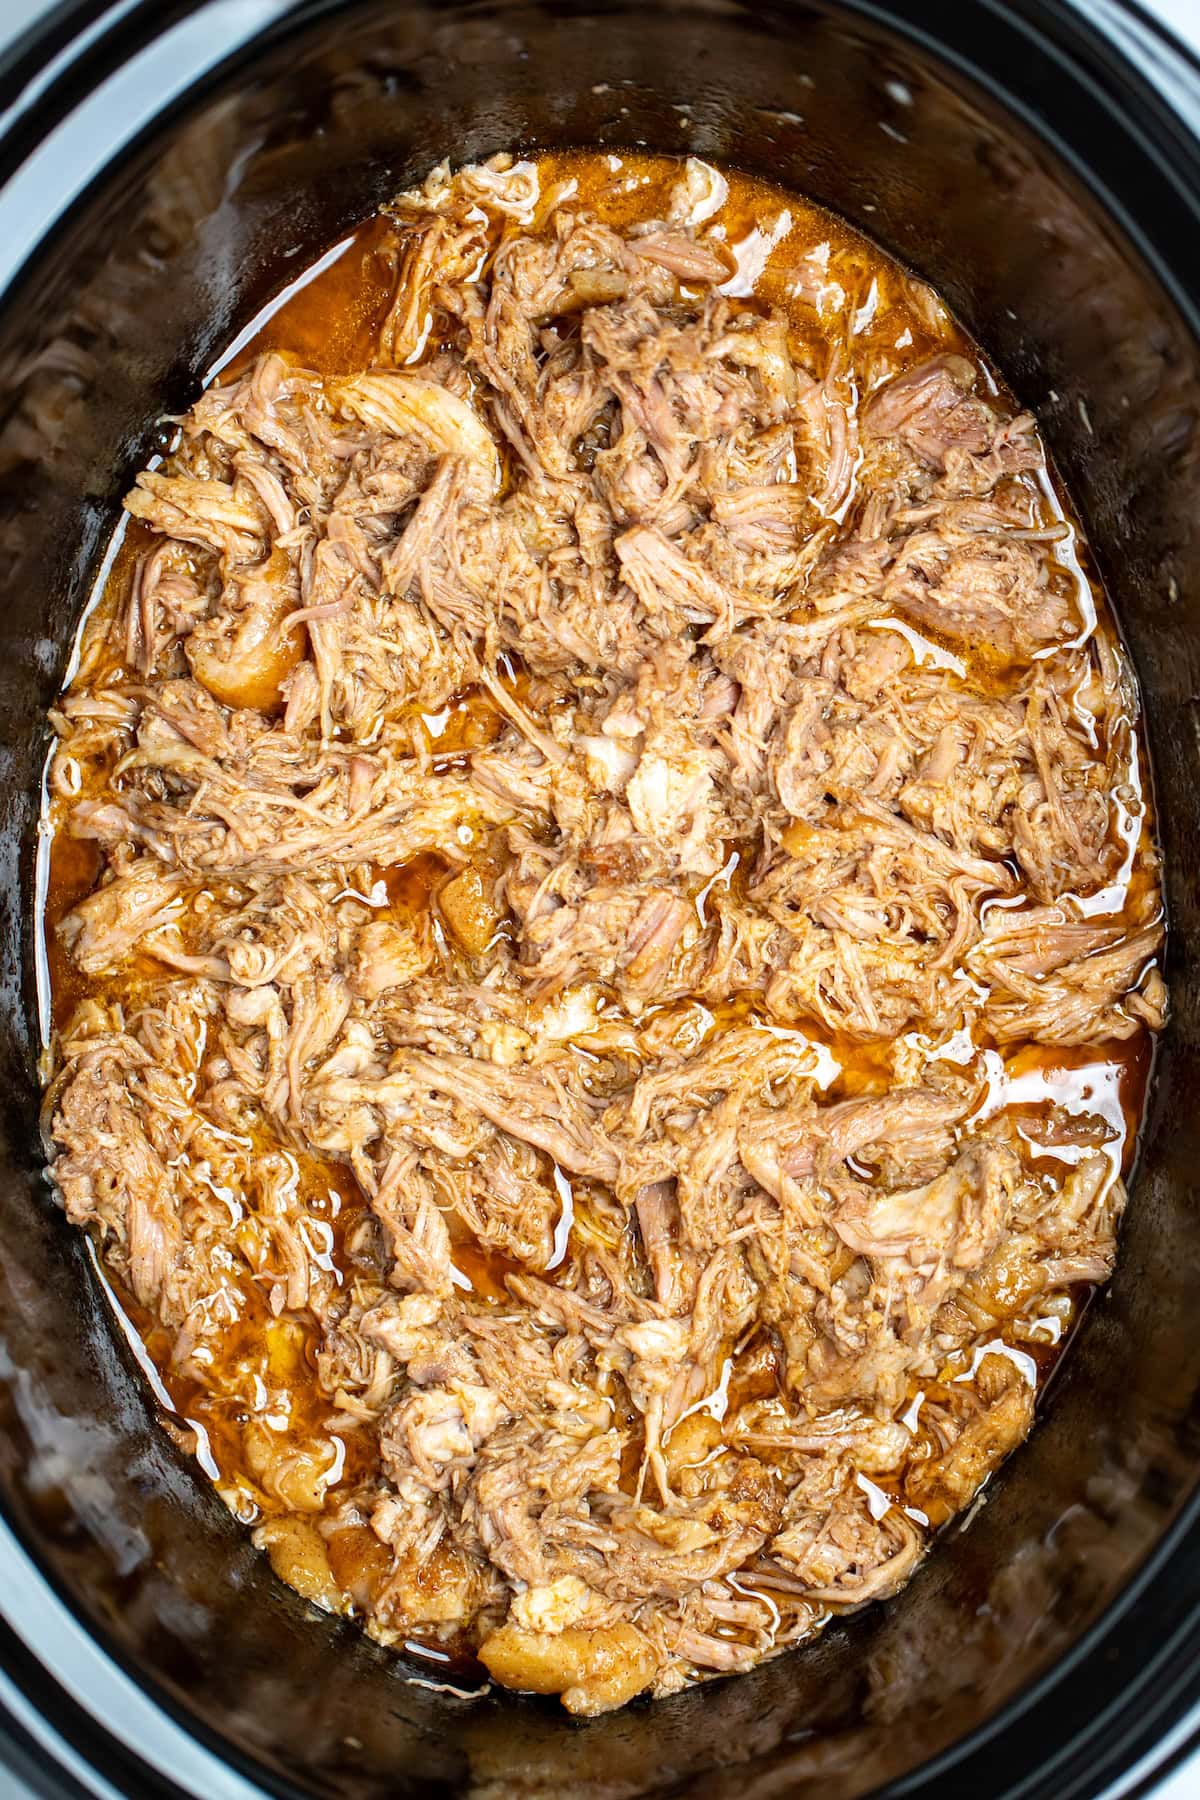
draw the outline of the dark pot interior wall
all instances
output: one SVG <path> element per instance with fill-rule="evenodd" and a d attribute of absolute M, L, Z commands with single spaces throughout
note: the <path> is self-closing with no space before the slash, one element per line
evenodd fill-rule
<path fill-rule="evenodd" d="M 1135 250 L 1061 164 L 996 107 L 878 24 L 817 7 L 690 0 L 654 7 L 377 3 L 319 15 L 167 119 L 70 211 L 0 313 L 0 686 L 5 724 L 0 826 L 3 1017 L 0 1023 L 0 1489 L 8 1518 L 54 1579 L 132 1668 L 152 1672 L 170 1703 L 274 1773 L 318 1794 L 554 1793 L 855 1796 L 918 1765 L 985 1719 L 1081 1636 L 1157 1542 L 1200 1470 L 1200 1338 L 1189 1321 L 1200 1229 L 1190 1192 L 1197 1146 L 1194 845 L 1200 829 L 1195 710 L 1200 658 L 1196 343 Z M 1169 863 L 1175 1008 L 1119 1271 L 1050 1395 L 1042 1428 L 1003 1474 L 971 1528 L 950 1538 L 897 1603 L 834 1628 L 814 1646 L 746 1677 L 581 1726 L 544 1704 L 490 1697 L 475 1704 L 398 1682 L 390 1659 L 277 1584 L 211 1493 L 154 1426 L 138 1379 L 116 1342 L 80 1245 L 55 1212 L 39 1168 L 32 1016 L 31 874 L 42 715 L 60 679 L 72 625 L 130 473 L 154 446 L 156 415 L 189 405 L 203 369 L 266 299 L 341 233 L 445 153 L 460 161 L 506 146 L 640 143 L 728 159 L 827 201 L 938 285 L 1041 420 L 1081 507 L 1144 681 Z M 1029 52 L 1016 23 L 963 4 L 959 30 L 973 29 L 996 78 L 1055 96 L 1093 166 L 1123 153 L 1085 94 Z M 935 7 L 905 6 L 902 14 L 950 29 Z M 1116 1653 L 1090 1704 L 1124 1677 Z M 1200 1594 L 1191 1566 L 1177 1589 L 1181 1608 Z"/>

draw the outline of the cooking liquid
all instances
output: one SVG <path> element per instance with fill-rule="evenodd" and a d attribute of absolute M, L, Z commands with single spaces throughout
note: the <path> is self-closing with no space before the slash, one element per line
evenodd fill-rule
<path fill-rule="evenodd" d="M 266 1299 L 271 1272 L 240 1279 L 244 1310 L 208 1366 L 178 1367 L 173 1334 L 114 1286 L 111 1297 L 157 1373 L 164 1417 L 246 1523 L 286 1508 L 258 1482 L 247 1434 L 266 1425 L 283 1449 L 303 1450 L 331 1470 L 326 1504 L 371 1482 L 377 1458 L 370 1434 L 346 1429 L 316 1377 L 317 1327 L 309 1313 L 272 1315 Z M 787 314 L 802 361 L 819 368 L 831 310 L 850 319 L 857 363 L 873 370 L 872 386 L 936 351 L 950 350 L 973 360 L 988 391 L 1000 391 L 994 374 L 932 293 L 846 224 L 768 183 L 730 172 L 726 195 L 708 216 L 730 253 L 729 293 Z M 266 308 L 206 377 L 228 379 L 268 348 L 330 377 L 371 366 L 393 293 L 400 225 L 386 213 L 364 223 Z M 988 1049 L 980 1117 L 1010 1107 L 1037 1156 L 1070 1164 L 1078 1153 L 1047 1130 L 1054 1117 L 1097 1120 L 1114 1176 L 1130 1174 L 1152 1061 L 1152 1038 L 1144 1030 L 1127 1042 L 1079 1051 L 1027 1045 L 1003 1055 Z M 43 840 L 42 979 L 45 1022 L 50 1042 L 89 994 L 114 998 L 114 980 L 83 977 L 61 947 L 57 928 L 64 915 L 94 887 L 103 863 L 96 847 L 59 831 L 62 803 L 50 801 Z M 539 157 L 542 194 L 565 182 L 603 219 L 615 226 L 664 215 L 681 166 L 672 159 L 639 154 L 579 153 Z M 124 516 L 83 624 L 72 676 L 129 680 L 110 625 L 123 604 L 139 558 L 156 540 L 147 527 Z M 1060 493 L 1046 482 L 1040 523 L 1062 529 L 1051 555 L 1081 619 L 1080 638 L 1117 635 L 1087 551 Z M 301 1160 L 299 1190 L 312 1220 L 328 1227 L 329 1258 L 338 1283 L 352 1277 L 345 1247 L 366 1203 L 348 1169 L 310 1157 Z M 824 1100 L 882 1091 L 892 1079 L 893 1045 L 842 1041 L 808 1030 L 823 1068 Z M 1100 910 L 1120 924 L 1152 878 L 1140 857 L 1153 839 L 1149 799 L 1140 784 L 1137 730 L 1129 720 L 1131 805 L 1115 825 L 1130 847 L 1122 882 L 1102 896 Z M 1090 1292 L 1083 1288 L 1053 1313 L 997 1321 L 996 1338 L 1024 1357 L 1040 1388 L 1060 1356 Z M 423 722 L 428 753 L 448 760 L 497 737 L 504 720 L 492 696 L 476 688 Z M 370 888 L 382 882 L 388 910 L 409 920 L 436 913 L 436 894 L 449 866 L 433 855 L 400 867 L 370 869 Z M 783 1358 L 773 1332 L 760 1329 L 733 1366 L 723 1404 L 730 1408 L 781 1391 Z M 355 1528 L 330 1539 L 330 1564 L 353 1612 L 355 1595 L 385 1576 L 389 1559 L 369 1529 Z M 499 1306 L 510 1298 L 504 1281 L 522 1265 L 480 1245 L 452 1218 L 456 1269 L 478 1298 Z M 903 626 L 917 660 L 937 663 L 975 691 L 999 690 L 1010 679 L 988 663 Z M 161 983 L 166 972 L 148 957 L 118 997 L 132 1007 L 145 983 Z M 712 1029 L 757 1016 L 748 995 L 716 1010 Z M 914 1456 L 922 1455 L 921 1406 L 937 1394 L 927 1383 L 906 1414 L 917 1433 Z M 562 1255 L 549 1280 L 570 1272 L 572 1260 L 571 1218 L 564 1212 Z M 508 670 L 514 696 L 536 712 L 526 676 L 516 665 Z M 635 1435 L 627 1449 L 622 1485 L 633 1490 L 640 1453 Z M 613 1203 L 596 1211 L 595 1231 L 604 1242 Z M 879 1490 L 899 1501 L 900 1488 L 881 1476 Z M 943 1388 L 964 1373 L 950 1365 L 942 1373 Z M 725 879 L 740 879 L 733 847 Z"/>

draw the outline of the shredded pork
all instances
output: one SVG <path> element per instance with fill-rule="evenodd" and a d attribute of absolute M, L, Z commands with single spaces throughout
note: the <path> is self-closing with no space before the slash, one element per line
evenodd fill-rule
<path fill-rule="evenodd" d="M 397 289 L 372 368 L 332 378 L 268 352 L 196 401 L 169 456 L 127 498 L 142 546 L 116 617 L 92 628 L 78 676 L 55 710 L 54 819 L 62 838 L 94 845 L 102 874 L 57 927 L 71 982 L 46 1107 L 56 1187 L 166 1351 L 165 1380 L 205 1399 L 224 1493 L 300 1591 L 383 1639 L 474 1652 L 496 1680 L 593 1712 L 756 1662 L 906 1581 L 936 1527 L 964 1507 L 1032 1423 L 1037 1346 L 1057 1341 L 1081 1287 L 1109 1274 L 1123 1196 L 1119 1122 L 1070 1077 L 1161 1024 L 1160 909 L 1150 837 L 1136 806 L 1135 692 L 1114 638 L 1094 624 L 1033 419 L 1013 410 L 954 334 L 885 359 L 812 311 L 808 329 L 745 294 L 716 217 L 726 178 L 696 162 L 682 167 L 664 217 L 613 227 L 568 184 L 506 159 L 450 177 L 444 169 L 396 208 Z"/>

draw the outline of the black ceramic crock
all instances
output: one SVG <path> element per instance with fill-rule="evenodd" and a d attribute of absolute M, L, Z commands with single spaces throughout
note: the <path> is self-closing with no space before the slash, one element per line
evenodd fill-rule
<path fill-rule="evenodd" d="M 0 1606 L 0 1751 L 44 1793 L 72 1795 L 76 1773 L 128 1795 L 475 1796 L 697 1796 L 709 1800 L 888 1795 L 1078 1798 L 1138 1784 L 1165 1741 L 1185 1743 L 1200 1690 L 1200 999 L 1200 338 L 1200 147 L 1184 119 L 1200 116 L 1200 70 L 1129 8 L 1078 13 L 1062 0 L 811 0 L 590 0 L 311 0 L 286 9 L 238 50 L 237 6 L 94 2 L 60 6 L 0 64 L 0 176 L 28 174 L 46 135 L 154 38 L 195 13 L 172 85 L 196 81 L 113 159 L 48 231 L 0 301 Z M 33 860 L 45 710 L 61 680 L 73 625 L 132 472 L 155 450 L 159 415 L 188 407 L 213 356 L 311 259 L 442 155 L 465 161 L 501 148 L 591 144 L 692 151 L 772 177 L 829 204 L 936 285 L 1036 414 L 1080 508 L 1142 680 L 1166 860 L 1172 1002 L 1117 1272 L 1045 1398 L 1040 1427 L 902 1595 L 757 1672 L 591 1722 L 572 1722 L 551 1703 L 494 1694 L 473 1701 L 405 1682 L 396 1661 L 278 1584 L 195 1470 L 163 1436 L 83 1251 L 51 1202 L 38 1151 L 32 970 Z M 1153 62 L 1174 107 L 1136 69 Z"/>

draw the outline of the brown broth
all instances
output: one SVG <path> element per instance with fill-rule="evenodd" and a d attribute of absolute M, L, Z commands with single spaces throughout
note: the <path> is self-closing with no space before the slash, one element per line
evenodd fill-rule
<path fill-rule="evenodd" d="M 510 1305 L 512 1298 L 506 1282 L 511 1277 L 527 1273 L 526 1266 L 516 1258 L 480 1243 L 456 1216 L 451 1216 L 449 1223 L 453 1266 L 468 1284 L 474 1297 L 490 1305 Z"/>
<path fill-rule="evenodd" d="M 383 882 L 391 911 L 401 916 L 414 918 L 430 909 L 436 889 L 447 874 L 449 865 L 437 853 L 427 852 L 407 863 L 387 867 L 373 866 L 373 878 Z"/>
<path fill-rule="evenodd" d="M 277 349 L 304 366 L 330 377 L 347 374 L 371 365 L 377 353 L 379 333 L 391 305 L 395 287 L 399 236 L 395 223 L 383 213 L 364 222 L 320 261 L 326 265 L 314 276 L 307 271 L 266 306 L 248 335 L 243 333 L 234 352 L 219 359 L 210 373 L 228 381 L 244 370 L 266 349 Z"/>
<path fill-rule="evenodd" d="M 50 989 L 52 1030 L 56 1034 L 60 1032 L 79 1004 L 91 991 L 92 983 L 79 969 L 65 949 L 58 928 L 60 922 L 71 909 L 93 891 L 103 870 L 103 858 L 98 845 L 91 841 L 74 838 L 61 830 L 53 835 L 50 846 L 47 897 L 41 924 Z"/>

